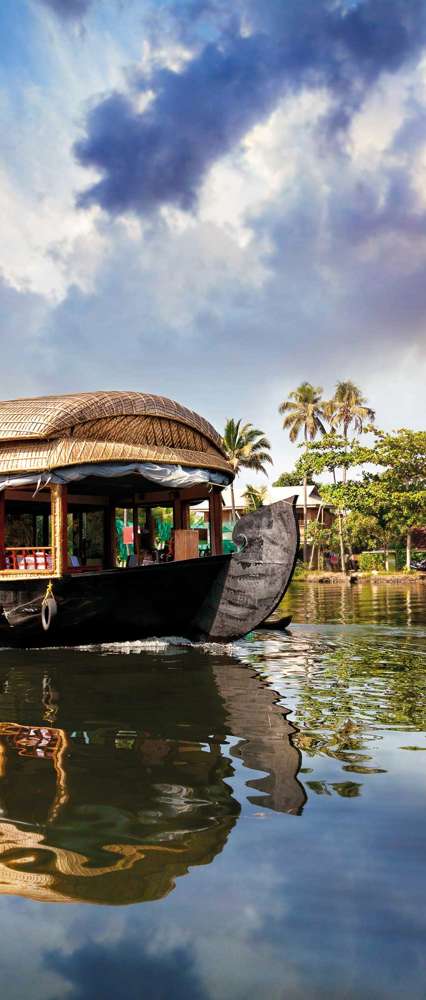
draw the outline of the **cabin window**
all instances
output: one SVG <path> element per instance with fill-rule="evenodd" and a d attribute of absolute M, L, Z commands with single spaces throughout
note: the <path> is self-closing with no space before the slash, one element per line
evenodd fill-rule
<path fill-rule="evenodd" d="M 6 500 L 4 507 L 4 532 L 0 549 L 0 570 L 16 572 L 47 572 L 52 569 L 51 527 L 50 502 L 46 503 L 40 498 L 35 501 L 31 495 L 21 501 Z"/>
<path fill-rule="evenodd" d="M 99 567 L 103 565 L 104 557 L 104 510 L 83 510 L 79 508 L 68 513 L 67 526 L 68 560 L 68 564 L 71 569 L 76 569 L 84 567 Z"/>
<path fill-rule="evenodd" d="M 35 545 L 40 546 L 48 546 L 50 543 L 50 531 L 51 519 L 50 514 L 35 514 Z"/>
<path fill-rule="evenodd" d="M 153 526 L 152 530 L 155 548 L 161 554 L 166 550 L 170 543 L 173 529 L 173 507 L 168 507 L 159 506 L 152 509 Z"/>
<path fill-rule="evenodd" d="M 88 566 L 94 562 L 98 564 L 103 561 L 104 535 L 104 530 L 103 511 L 96 510 L 86 512 L 86 559 Z"/>
<path fill-rule="evenodd" d="M 8 511 L 6 517 L 6 531 L 5 535 L 7 547 L 30 546 L 34 545 L 34 520 L 32 514 L 23 512 Z"/>
<path fill-rule="evenodd" d="M 203 556 L 211 554 L 210 530 L 209 519 L 205 517 L 204 511 L 197 505 L 189 505 L 189 527 L 198 533 L 198 547 L 199 555 Z"/>

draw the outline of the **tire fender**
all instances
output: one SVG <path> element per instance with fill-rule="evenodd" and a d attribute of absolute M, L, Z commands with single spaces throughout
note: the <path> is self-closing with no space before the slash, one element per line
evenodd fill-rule
<path fill-rule="evenodd" d="M 57 614 L 57 604 L 53 594 L 43 601 L 41 611 L 41 622 L 43 630 L 47 632 L 52 628 L 53 621 Z"/>

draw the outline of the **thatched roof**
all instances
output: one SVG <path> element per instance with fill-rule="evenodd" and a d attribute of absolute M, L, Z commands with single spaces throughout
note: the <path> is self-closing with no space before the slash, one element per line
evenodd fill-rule
<path fill-rule="evenodd" d="M 233 472 L 226 460 L 221 439 L 210 423 L 194 412 L 167 398 L 135 392 L 94 392 L 16 400 L 0 402 L 0 473 L 7 474 L 25 471 L 40 471 L 84 463 L 144 461 L 167 462 Z"/>

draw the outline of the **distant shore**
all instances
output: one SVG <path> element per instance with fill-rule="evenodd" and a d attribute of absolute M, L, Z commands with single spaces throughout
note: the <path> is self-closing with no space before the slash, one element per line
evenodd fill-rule
<path fill-rule="evenodd" d="M 398 572 L 383 572 L 379 571 L 371 572 L 362 572 L 350 571 L 346 573 L 330 571 L 319 571 L 307 570 L 296 573 L 295 579 L 308 584 L 348 584 L 353 585 L 366 582 L 373 583 L 382 583 L 404 585 L 411 585 L 426 584 L 426 573 L 420 572 L 405 573 L 400 571 Z"/>

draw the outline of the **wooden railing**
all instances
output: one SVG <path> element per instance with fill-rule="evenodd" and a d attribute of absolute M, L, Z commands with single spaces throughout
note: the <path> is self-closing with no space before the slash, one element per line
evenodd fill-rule
<path fill-rule="evenodd" d="M 24 547 L 6 547 L 0 551 L 0 569 L 10 570 L 15 572 L 36 571 L 52 571 L 53 567 L 53 555 L 51 546 L 38 546 L 30 547 L 26 546 Z"/>

